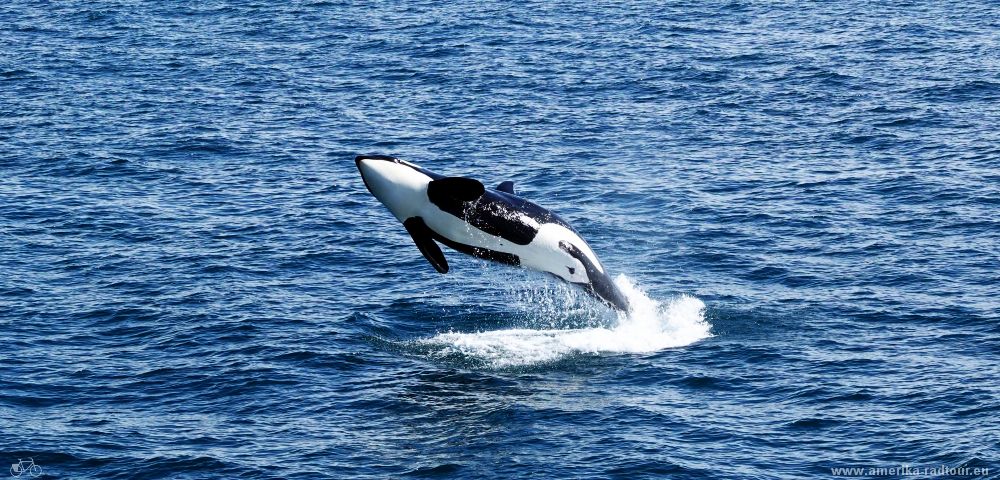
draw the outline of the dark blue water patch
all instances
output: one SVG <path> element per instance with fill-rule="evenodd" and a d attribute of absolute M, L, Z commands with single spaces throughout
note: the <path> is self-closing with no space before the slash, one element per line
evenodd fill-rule
<path fill-rule="evenodd" d="M 835 427 L 841 424 L 842 422 L 832 419 L 812 418 L 806 418 L 804 419 L 796 420 L 789 425 L 789 428 L 796 430 L 821 430 Z"/>
<path fill-rule="evenodd" d="M 915 91 L 914 93 L 923 97 L 929 101 L 946 103 L 965 102 L 976 102 L 994 100 L 1000 97 L 1000 84 L 994 81 L 978 80 L 973 80 L 945 86 L 935 87 L 929 87 Z"/>
<path fill-rule="evenodd" d="M 422 466 L 410 471 L 404 473 L 404 476 L 418 478 L 446 478 L 454 475 L 460 473 L 463 465 L 450 463 L 433 466 Z"/>

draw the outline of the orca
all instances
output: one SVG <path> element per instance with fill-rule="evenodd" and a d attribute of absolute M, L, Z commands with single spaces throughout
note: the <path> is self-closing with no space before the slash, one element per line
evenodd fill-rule
<path fill-rule="evenodd" d="M 494 189 L 486 188 L 482 182 L 471 178 L 444 176 L 398 158 L 382 155 L 358 155 L 355 162 L 367 189 L 401 222 L 421 253 L 436 270 L 443 274 L 449 272 L 449 265 L 438 243 L 465 254 L 492 261 L 547 273 L 567 282 L 578 286 L 615 309 L 626 312 L 630 309 L 628 301 L 615 285 L 590 247 L 569 224 L 555 214 L 517 195 L 512 182 L 504 181 Z"/>

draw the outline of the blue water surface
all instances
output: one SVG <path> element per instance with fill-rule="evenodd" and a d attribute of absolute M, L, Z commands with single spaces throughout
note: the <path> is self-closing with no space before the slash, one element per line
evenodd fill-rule
<path fill-rule="evenodd" d="M 830 477 L 838 467 L 966 467 L 1000 471 L 1000 5 L 989 1 L 889 2 L 473 2 L 12 1 L 0 9 L 0 466 L 32 458 L 47 478 L 803 478 Z M 447 252 L 453 272 L 441 276 L 423 259 L 398 221 L 365 190 L 352 159 L 362 153 L 396 155 L 446 175 L 470 175 L 490 185 L 513 179 L 520 194 L 562 215 L 586 238 L 610 271 L 644 291 L 658 314 L 624 320 L 549 278 Z"/>

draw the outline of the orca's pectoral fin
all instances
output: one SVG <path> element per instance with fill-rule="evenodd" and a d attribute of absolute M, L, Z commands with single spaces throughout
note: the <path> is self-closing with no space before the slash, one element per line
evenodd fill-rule
<path fill-rule="evenodd" d="M 499 184 L 496 188 L 496 190 L 514 195 L 516 195 L 514 188 L 514 183 L 511 181 L 504 181 Z"/>
<path fill-rule="evenodd" d="M 421 217 L 411 217 L 402 223 L 423 255 L 438 272 L 443 274 L 448 272 L 449 268 L 447 261 L 442 251 L 432 237 L 430 228 L 427 226 Z"/>
<path fill-rule="evenodd" d="M 428 188 L 428 196 L 433 202 L 438 203 L 442 200 L 449 199 L 453 199 L 461 201 L 474 201 L 481 197 L 485 192 L 485 188 L 483 184 L 477 180 L 464 177 L 446 177 L 430 181 Z"/>

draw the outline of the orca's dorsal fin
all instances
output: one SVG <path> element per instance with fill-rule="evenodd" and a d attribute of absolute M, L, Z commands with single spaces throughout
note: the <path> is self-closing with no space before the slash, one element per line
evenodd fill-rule
<path fill-rule="evenodd" d="M 496 188 L 496 190 L 514 195 L 516 195 L 514 188 L 514 183 L 511 181 L 504 181 L 499 184 Z"/>
<path fill-rule="evenodd" d="M 428 188 L 428 197 L 435 203 L 440 203 L 436 200 L 454 199 L 461 201 L 474 201 L 481 197 L 485 192 L 485 188 L 483 184 L 477 180 L 464 177 L 446 177 L 430 181 Z"/>
<path fill-rule="evenodd" d="M 438 272 L 443 274 L 448 272 L 449 268 L 447 261 L 442 251 L 432 237 L 430 228 L 427 226 L 421 217 L 412 217 L 404 221 L 403 225 L 411 236 L 415 244 L 423 255 Z"/>

